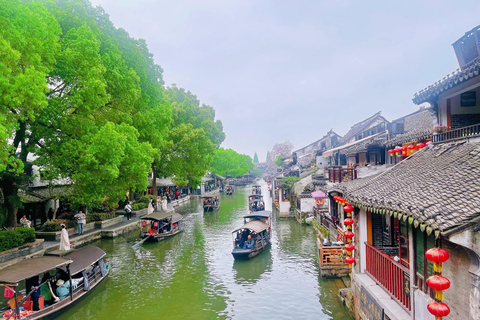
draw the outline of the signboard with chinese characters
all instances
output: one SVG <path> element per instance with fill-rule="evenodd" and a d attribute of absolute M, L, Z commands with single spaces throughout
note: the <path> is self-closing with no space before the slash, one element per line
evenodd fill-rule
<path fill-rule="evenodd" d="M 361 294 L 360 298 L 361 304 L 362 309 L 369 318 L 371 320 L 383 320 L 384 318 L 384 309 L 380 307 L 380 306 L 374 298 L 370 295 L 366 289 L 362 286 L 361 289 Z"/>
<path fill-rule="evenodd" d="M 404 292 L 407 297 L 410 297 L 410 278 L 408 274 L 404 273 Z"/>

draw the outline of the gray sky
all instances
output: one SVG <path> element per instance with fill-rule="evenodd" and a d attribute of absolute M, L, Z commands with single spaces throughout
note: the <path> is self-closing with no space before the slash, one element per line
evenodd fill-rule
<path fill-rule="evenodd" d="M 458 64 L 451 44 L 467 31 L 480 24 L 480 0 L 453 1 L 439 0 L 366 1 L 352 0 L 103 0 L 92 0 L 93 5 L 102 5 L 116 26 L 124 28 L 132 37 L 145 39 L 158 64 L 164 68 L 164 78 L 167 85 L 174 83 L 196 94 L 200 101 L 215 108 L 217 118 L 223 122 L 226 139 L 222 146 L 253 156 L 256 150 L 260 161 L 264 161 L 267 153 L 275 143 L 289 139 L 297 149 L 316 141 L 332 128 L 340 135 L 344 135 L 352 125 L 379 111 L 390 121 L 418 109 L 411 100 L 414 93 L 439 80 L 456 69 Z"/>

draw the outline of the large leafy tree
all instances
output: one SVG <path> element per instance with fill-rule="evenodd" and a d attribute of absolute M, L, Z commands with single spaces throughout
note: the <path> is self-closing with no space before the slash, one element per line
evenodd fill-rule
<path fill-rule="evenodd" d="M 201 105 L 197 97 L 190 92 L 174 85 L 166 89 L 166 95 L 172 107 L 172 111 L 173 121 L 168 132 L 165 143 L 159 150 L 160 157 L 154 162 L 153 171 L 155 176 L 159 175 L 165 177 L 172 176 L 176 182 L 181 185 L 188 183 L 192 186 L 201 184 L 201 178 L 209 167 L 215 151 L 219 146 L 225 137 L 221 121 L 215 119 L 215 112 L 213 108 L 207 105 Z"/>
<path fill-rule="evenodd" d="M 245 175 L 249 170 L 254 168 L 251 157 L 247 155 L 237 153 L 237 152 L 232 149 L 219 148 L 215 151 L 215 155 L 212 162 L 210 170 L 214 173 L 224 176 L 228 175 L 234 177 Z"/>
<path fill-rule="evenodd" d="M 30 129 L 29 124 L 37 119 L 47 104 L 46 95 L 48 91 L 47 82 L 47 75 L 52 71 L 60 48 L 59 43 L 60 30 L 58 24 L 43 4 L 38 2 L 24 3 L 18 0 L 0 0 L 0 167 L 0 223 L 4 223 L 9 226 L 15 226 L 17 208 L 21 205 L 18 195 L 18 186 L 24 178 L 23 171 L 27 159 L 28 149 L 25 137 Z"/>

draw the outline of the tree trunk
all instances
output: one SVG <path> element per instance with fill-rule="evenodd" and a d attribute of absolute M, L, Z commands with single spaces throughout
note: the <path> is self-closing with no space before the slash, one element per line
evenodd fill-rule
<path fill-rule="evenodd" d="M 10 176 L 3 176 L 1 182 L 1 186 L 4 198 L 4 207 L 6 210 L 6 217 L 4 225 L 8 228 L 17 228 L 17 217 L 18 207 L 15 201 L 18 196 L 18 187 L 14 179 Z"/>

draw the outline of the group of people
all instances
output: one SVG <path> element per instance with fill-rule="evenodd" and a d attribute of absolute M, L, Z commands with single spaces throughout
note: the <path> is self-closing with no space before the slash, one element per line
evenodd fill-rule
<path fill-rule="evenodd" d="M 251 234 L 248 234 L 246 241 L 244 237 L 245 234 L 239 231 L 236 236 L 235 241 L 235 247 L 238 248 L 246 249 L 250 249 L 252 248 L 254 244 L 254 240 L 252 239 Z"/>

